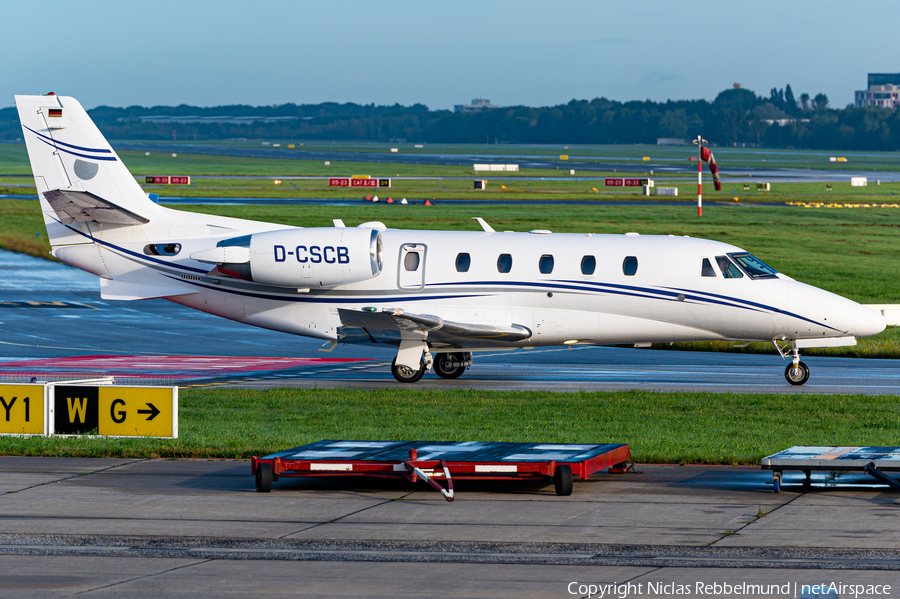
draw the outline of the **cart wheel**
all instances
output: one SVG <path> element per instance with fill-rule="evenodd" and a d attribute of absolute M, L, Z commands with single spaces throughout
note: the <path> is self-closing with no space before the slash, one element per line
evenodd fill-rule
<path fill-rule="evenodd" d="M 573 486 L 573 476 L 571 468 L 569 465 L 558 465 L 554 474 L 553 479 L 556 494 L 559 496 L 568 496 L 572 494 Z"/>
<path fill-rule="evenodd" d="M 256 487 L 258 492 L 267 493 L 271 491 L 273 478 L 273 474 L 272 465 L 268 463 L 258 463 L 255 480 Z"/>
<path fill-rule="evenodd" d="M 773 485 L 773 489 L 775 493 L 780 493 L 781 482 L 780 478 L 774 478 L 772 483 Z"/>

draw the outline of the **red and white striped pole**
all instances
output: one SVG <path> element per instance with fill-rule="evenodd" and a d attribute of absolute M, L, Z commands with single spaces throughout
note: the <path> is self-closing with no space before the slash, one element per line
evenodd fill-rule
<path fill-rule="evenodd" d="M 702 217 L 702 153 L 703 143 L 709 143 L 698 135 L 697 139 L 692 142 L 698 145 L 698 217 Z"/>

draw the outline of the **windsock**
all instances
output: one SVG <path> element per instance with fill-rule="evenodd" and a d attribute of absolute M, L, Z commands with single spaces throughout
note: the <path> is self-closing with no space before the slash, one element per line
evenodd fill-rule
<path fill-rule="evenodd" d="M 721 191 L 721 183 L 715 159 L 711 151 L 708 147 L 701 147 L 700 152 L 702 160 L 707 163 L 711 171 L 716 191 Z"/>

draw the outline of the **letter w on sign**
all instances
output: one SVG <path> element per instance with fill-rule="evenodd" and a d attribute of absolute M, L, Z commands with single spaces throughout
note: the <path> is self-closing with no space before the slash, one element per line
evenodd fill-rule
<path fill-rule="evenodd" d="M 84 423 L 87 409 L 87 398 L 67 398 L 68 404 L 68 417 L 70 423 L 74 423 L 76 418 L 77 418 L 79 422 Z"/>

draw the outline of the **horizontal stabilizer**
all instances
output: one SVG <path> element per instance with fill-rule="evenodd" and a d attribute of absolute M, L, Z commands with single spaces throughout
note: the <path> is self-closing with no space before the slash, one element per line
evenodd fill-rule
<path fill-rule="evenodd" d="M 57 189 L 44 192 L 43 195 L 64 225 L 75 223 L 91 223 L 125 225 L 138 225 L 148 223 L 149 219 L 122 208 L 87 191 L 67 189 Z"/>
<path fill-rule="evenodd" d="M 425 333 L 429 341 L 444 343 L 469 345 L 489 343 L 522 341 L 531 337 L 532 333 L 528 328 L 520 325 L 479 324 L 452 322 L 433 315 L 422 315 L 407 313 L 400 309 L 383 310 L 378 312 L 338 309 L 339 314 L 344 328 L 364 329 L 375 341 L 389 343 L 399 341 L 403 331 Z"/>
<path fill-rule="evenodd" d="M 100 280 L 101 298 L 107 300 L 119 300 L 124 301 L 152 299 L 197 293 L 195 288 L 180 288 L 168 287 L 101 278 Z"/>

